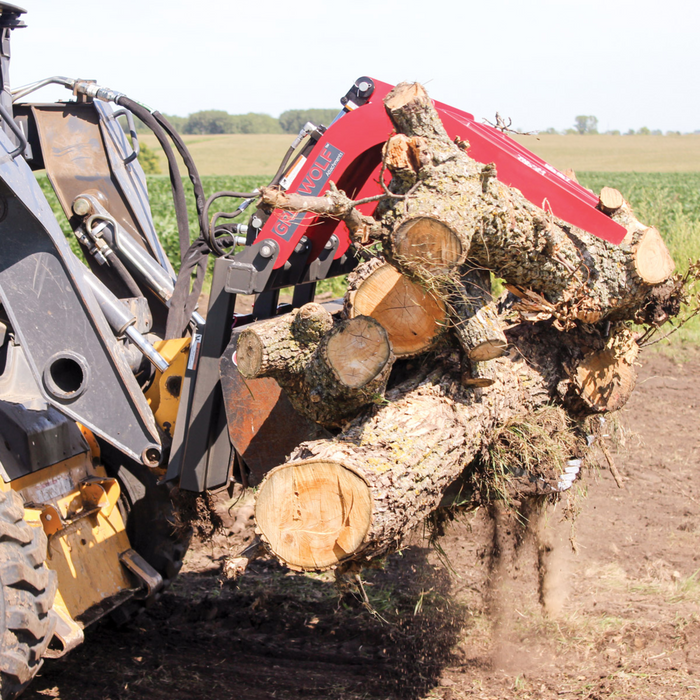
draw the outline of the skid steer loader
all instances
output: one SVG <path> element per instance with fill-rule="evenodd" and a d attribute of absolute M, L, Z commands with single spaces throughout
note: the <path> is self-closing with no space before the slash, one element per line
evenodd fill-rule
<path fill-rule="evenodd" d="M 177 574 L 188 545 L 188 528 L 178 520 L 171 498 L 173 489 L 197 492 L 229 487 L 233 481 L 253 486 L 317 427 L 297 413 L 272 379 L 243 382 L 234 365 L 238 333 L 249 324 L 287 312 L 314 299 L 317 282 L 352 270 L 357 261 L 344 223 L 302 212 L 293 214 L 255 208 L 256 193 L 220 192 L 206 198 L 196 167 L 181 138 L 161 114 L 92 81 L 55 76 L 15 90 L 9 85 L 10 35 L 23 24 L 21 8 L 2 2 L 0 6 L 1 52 L 0 139 L 0 697 L 17 697 L 46 659 L 62 656 L 84 640 L 84 628 L 107 614 L 127 614 L 132 607 L 153 598 Z M 339 115 L 329 127 L 307 123 L 290 147 L 271 184 L 308 195 L 322 195 L 333 182 L 356 200 L 382 193 L 381 147 L 393 129 L 381 102 L 392 86 L 362 76 L 341 100 Z M 595 208 L 597 198 L 501 133 L 457 109 L 435 103 L 449 134 L 470 141 L 470 154 L 480 162 L 495 162 L 501 180 L 518 188 L 535 204 L 547 200 L 554 214 L 616 242 L 625 231 Z M 139 148 L 134 116 L 154 131 L 168 159 L 181 252 L 179 275 L 175 273 L 153 226 L 145 177 L 138 160 Z M 32 171 L 46 171 L 85 260 L 74 254 Z M 184 160 L 195 195 L 198 235 L 191 243 L 187 207 L 175 152 Z M 72 92 L 71 101 L 29 104 L 25 98 L 46 84 L 62 84 Z M 209 256 L 215 257 L 208 309 L 196 308 Z M 238 295 L 256 295 L 252 311 L 237 311 Z M 279 304 L 279 289 L 293 287 L 292 303 Z M 233 222 L 249 208 L 254 209 L 246 224 Z M 229 208 L 214 206 L 222 197 L 239 203 Z M 371 215 L 377 202 L 367 202 L 360 210 Z"/>

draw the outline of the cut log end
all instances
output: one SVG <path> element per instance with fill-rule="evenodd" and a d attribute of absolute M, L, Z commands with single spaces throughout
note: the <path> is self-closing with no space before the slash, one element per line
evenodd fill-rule
<path fill-rule="evenodd" d="M 634 389 L 636 382 L 636 373 L 634 367 L 623 358 L 616 357 L 610 350 L 602 350 L 591 354 L 584 358 L 576 370 L 574 379 L 581 399 L 586 407 L 593 413 L 603 413 L 616 411 L 623 407 Z"/>
<path fill-rule="evenodd" d="M 616 189 L 609 187 L 603 187 L 599 196 L 599 208 L 604 212 L 609 214 L 613 213 L 622 207 L 624 203 L 624 199 L 621 193 Z"/>
<path fill-rule="evenodd" d="M 326 351 L 327 359 L 342 383 L 351 388 L 362 388 L 380 374 L 390 359 L 391 349 L 387 333 L 377 321 L 367 316 L 359 316 L 348 321 L 344 328 L 329 338 Z"/>
<path fill-rule="evenodd" d="M 448 272 L 464 261 L 465 253 L 460 239 L 450 227 L 438 220 L 427 217 L 417 217 L 406 221 L 396 228 L 392 235 L 392 247 L 395 258 L 410 269 L 417 268 L 425 272 L 438 275 Z"/>
<path fill-rule="evenodd" d="M 381 324 L 388 334 L 394 354 L 398 357 L 418 354 L 431 348 L 446 325 L 446 311 L 443 304 L 389 264 L 384 264 L 373 271 L 357 288 L 352 294 L 349 305 L 348 315 L 352 318 L 359 315 L 370 316 Z"/>
<path fill-rule="evenodd" d="M 399 83 L 386 97 L 384 102 L 386 109 L 391 111 L 398 110 L 417 99 L 423 99 L 427 98 L 427 94 L 421 83 L 406 83 Z"/>
<path fill-rule="evenodd" d="M 475 361 L 466 359 L 464 369 L 463 367 L 462 382 L 462 386 L 484 388 L 491 386 L 495 383 L 495 376 L 496 372 L 492 363 Z"/>
<path fill-rule="evenodd" d="M 363 544 L 372 520 L 372 501 L 369 486 L 360 476 L 340 463 L 329 461 L 302 461 L 281 466 L 270 472 L 260 488 L 256 501 L 255 518 L 259 531 L 273 553 L 291 567 L 306 570 L 318 570 L 330 568 L 350 556 Z"/>
<path fill-rule="evenodd" d="M 649 285 L 657 285 L 668 279 L 673 273 L 675 269 L 675 264 L 659 232 L 655 228 L 651 227 L 645 230 L 634 250 L 634 262 L 635 270 L 643 282 Z"/>
<path fill-rule="evenodd" d="M 239 338 L 236 351 L 236 361 L 239 371 L 244 378 L 251 379 L 257 377 L 262 366 L 264 349 L 261 339 L 254 333 L 248 331 L 244 331 Z"/>

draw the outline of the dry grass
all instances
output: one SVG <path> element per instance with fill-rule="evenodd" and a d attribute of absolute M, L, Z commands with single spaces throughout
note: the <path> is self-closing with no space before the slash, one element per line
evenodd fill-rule
<path fill-rule="evenodd" d="M 538 137 L 516 136 L 517 141 L 559 169 L 571 168 L 577 171 L 620 172 L 700 172 L 700 135 L 674 136 L 576 136 L 542 135 Z M 184 137 L 202 175 L 273 175 L 294 136 L 281 134 L 196 135 Z M 155 136 L 144 134 L 140 138 L 149 146 L 159 150 Z M 161 169 L 167 173 L 165 159 L 161 155 Z"/>
<path fill-rule="evenodd" d="M 230 135 L 195 135 L 183 137 L 196 163 L 201 175 L 257 176 L 264 175 L 272 176 L 276 171 L 287 149 L 295 136 L 283 134 L 232 134 Z M 167 164 L 155 136 L 148 134 L 139 137 L 144 143 L 158 152 L 162 172 L 167 174 Z M 180 161 L 181 173 L 186 176 L 186 172 Z"/>
<path fill-rule="evenodd" d="M 622 136 L 590 135 L 582 136 L 540 135 L 515 137 L 518 142 L 560 170 L 571 169 L 576 171 L 619 172 L 700 172 L 700 135 L 670 136 Z"/>

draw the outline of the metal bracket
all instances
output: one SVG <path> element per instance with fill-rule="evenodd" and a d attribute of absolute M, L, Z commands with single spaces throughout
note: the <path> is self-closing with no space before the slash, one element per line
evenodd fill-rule
<path fill-rule="evenodd" d="M 146 591 L 145 597 L 150 597 L 163 588 L 164 583 L 160 574 L 140 555 L 134 549 L 129 549 L 119 555 L 120 562 L 124 565 L 126 569 L 136 576 Z"/>
<path fill-rule="evenodd" d="M 326 279 L 329 271 L 333 263 L 335 255 L 339 245 L 339 239 L 334 233 L 327 242 L 319 255 L 309 266 L 306 274 L 304 278 L 304 282 L 313 282 Z"/>
<path fill-rule="evenodd" d="M 83 502 L 86 511 L 92 511 L 96 509 L 101 509 L 105 517 L 109 517 L 113 509 L 117 503 L 120 495 L 120 488 L 118 482 L 112 478 L 89 477 L 78 484 Z"/>
<path fill-rule="evenodd" d="M 246 248 L 234 256 L 229 266 L 224 290 L 229 293 L 240 294 L 248 294 L 259 293 L 263 291 L 273 271 L 275 262 L 279 254 L 279 246 L 273 239 L 265 239 Z"/>
<path fill-rule="evenodd" d="M 84 633 L 82 627 L 71 618 L 67 611 L 57 604 L 53 608 L 49 613 L 56 621 L 54 633 L 54 638 L 59 641 L 61 648 L 55 648 L 55 646 L 49 646 L 42 656 L 46 658 L 61 658 L 84 641 Z"/>

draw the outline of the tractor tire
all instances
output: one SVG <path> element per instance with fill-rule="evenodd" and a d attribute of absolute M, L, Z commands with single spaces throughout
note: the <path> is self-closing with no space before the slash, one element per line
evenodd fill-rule
<path fill-rule="evenodd" d="M 42 665 L 42 657 L 53 636 L 56 618 L 50 614 L 57 588 L 56 574 L 45 566 L 47 551 L 47 541 L 43 528 L 30 526 L 24 519 L 24 508 L 21 496 L 13 491 L 0 492 L 0 697 L 4 700 L 15 698 L 24 690 Z"/>
<path fill-rule="evenodd" d="M 118 480 L 121 490 L 120 508 L 126 524 L 126 529 L 131 545 L 163 578 L 166 587 L 176 578 L 180 570 L 191 539 L 191 529 L 183 525 L 178 521 L 176 508 L 170 496 L 170 487 L 159 483 L 152 470 L 128 458 L 113 448 L 102 445 L 102 459 L 107 473 Z"/>

